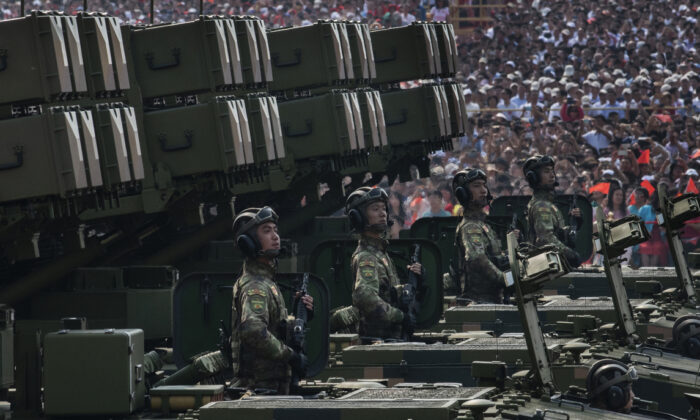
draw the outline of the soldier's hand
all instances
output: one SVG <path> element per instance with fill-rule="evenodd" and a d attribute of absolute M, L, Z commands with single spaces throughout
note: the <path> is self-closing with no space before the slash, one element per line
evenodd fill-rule
<path fill-rule="evenodd" d="M 301 300 L 304 305 L 309 311 L 313 311 L 314 307 L 313 306 L 313 298 L 311 295 L 307 294 L 302 297 L 301 296 Z M 295 299 L 299 299 L 300 292 L 295 293 Z"/>
<path fill-rule="evenodd" d="M 574 216 L 577 217 L 581 217 L 582 215 L 580 208 L 576 207 L 577 208 L 572 209 L 569 214 Z"/>
<path fill-rule="evenodd" d="M 423 273 L 423 269 L 421 264 L 419 263 L 415 263 L 410 265 L 409 266 L 408 264 L 407 269 L 413 272 L 418 275 L 422 275 Z"/>

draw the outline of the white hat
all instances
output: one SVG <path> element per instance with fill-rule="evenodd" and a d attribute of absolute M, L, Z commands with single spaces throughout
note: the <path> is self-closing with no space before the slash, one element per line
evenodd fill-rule
<path fill-rule="evenodd" d="M 574 74 L 574 69 L 573 65 L 566 65 L 565 68 L 564 72 L 564 76 L 570 77 L 571 76 Z"/>
<path fill-rule="evenodd" d="M 623 88 L 622 94 L 632 94 L 632 90 L 629 88 L 625 88 L 624 90 Z"/>
<path fill-rule="evenodd" d="M 643 182 L 644 181 L 653 181 L 655 179 L 654 175 L 646 175 L 642 177 Z"/>
<path fill-rule="evenodd" d="M 471 95 L 472 93 L 471 89 L 467 88 L 463 90 L 463 95 Z"/>
<path fill-rule="evenodd" d="M 602 171 L 602 175 L 605 176 L 607 175 L 612 176 L 614 175 L 614 171 L 609 169 L 606 169 Z"/>
<path fill-rule="evenodd" d="M 578 85 L 574 83 L 567 83 L 565 87 L 565 90 L 568 91 L 571 89 L 575 89 L 578 88 Z"/>
<path fill-rule="evenodd" d="M 664 93 L 669 91 L 673 88 L 668 84 L 665 84 L 661 86 L 660 91 L 662 93 Z"/>
<path fill-rule="evenodd" d="M 614 84 L 610 83 L 605 83 L 602 88 L 608 91 L 613 91 L 615 87 Z"/>
<path fill-rule="evenodd" d="M 512 66 L 514 68 L 516 67 L 515 63 L 512 61 L 508 61 L 504 64 Z"/>
<path fill-rule="evenodd" d="M 616 87 L 622 87 L 626 86 L 626 80 L 622 78 L 617 78 L 619 79 L 616 79 L 614 84 L 615 84 Z"/>
<path fill-rule="evenodd" d="M 695 169 L 689 168 L 691 169 L 687 169 L 685 173 L 686 176 L 697 176 L 699 175 L 697 171 Z"/>
<path fill-rule="evenodd" d="M 590 105 L 591 100 L 589 96 L 583 96 L 581 100 L 582 101 L 582 105 Z"/>

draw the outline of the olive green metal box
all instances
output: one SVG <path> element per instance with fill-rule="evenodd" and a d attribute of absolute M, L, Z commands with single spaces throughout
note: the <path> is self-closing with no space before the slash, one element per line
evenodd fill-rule
<path fill-rule="evenodd" d="M 52 416 L 103 415 L 126 415 L 144 406 L 145 386 L 143 369 L 144 353 L 143 331 L 138 329 L 108 330 L 64 330 L 47 334 L 44 340 L 44 392 L 45 414 Z"/>
<path fill-rule="evenodd" d="M 434 78 L 442 73 L 441 66 L 440 52 L 437 35 L 433 24 L 425 23 L 414 23 L 407 26 L 371 31 L 371 38 L 376 69 L 376 76 L 375 83 L 389 83 L 402 81 Z"/>
<path fill-rule="evenodd" d="M 53 195 L 64 197 L 81 193 L 91 187 L 100 187 L 102 183 L 99 167 L 99 154 L 96 147 L 92 112 L 61 107 L 53 107 L 43 114 L 0 121 L 0 201 L 8 201 Z"/>
<path fill-rule="evenodd" d="M 357 95 L 352 92 L 337 90 L 325 94 L 278 103 L 286 149 L 293 156 L 295 160 L 325 156 L 359 153 L 366 148 L 364 133 L 362 129 L 362 120 Z"/>
<path fill-rule="evenodd" d="M 426 140 L 435 141 L 453 136 L 450 110 L 444 86 L 435 84 L 426 84 L 417 88 L 397 90 L 381 94 L 388 140 L 391 145 L 398 145 Z"/>
<path fill-rule="evenodd" d="M 82 57 L 82 46 L 78 32 L 77 17 L 65 16 L 57 12 L 34 12 L 27 17 L 8 20 L 0 23 L 0 99 L 0 103 L 33 102 L 47 102 L 70 96 L 76 96 L 87 93 L 85 70 Z"/>
<path fill-rule="evenodd" d="M 132 28 L 129 35 L 131 52 L 131 58 L 137 80 L 144 98 L 151 98 L 179 94 L 206 92 L 219 92 L 231 90 L 235 86 L 241 86 L 253 83 L 260 83 L 271 78 L 271 71 L 266 71 L 270 66 L 260 60 L 268 56 L 266 35 L 258 18 L 231 18 L 220 16 L 202 16 L 196 21 L 181 23 Z"/>
<path fill-rule="evenodd" d="M 286 28 L 270 31 L 268 35 L 272 68 L 274 80 L 269 86 L 272 91 L 340 86 L 346 85 L 355 78 L 352 54 L 349 41 L 348 28 L 344 23 L 332 21 L 320 21 L 310 26 Z M 363 30 L 363 40 L 367 38 Z M 351 31 L 355 32 L 355 27 L 351 27 Z"/>

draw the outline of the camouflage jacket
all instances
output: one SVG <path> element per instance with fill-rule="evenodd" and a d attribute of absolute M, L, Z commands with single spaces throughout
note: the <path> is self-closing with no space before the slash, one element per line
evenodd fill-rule
<path fill-rule="evenodd" d="M 504 278 L 503 273 L 494 262 L 498 258 L 505 258 L 499 241 L 494 230 L 489 227 L 485 220 L 486 214 L 480 209 L 470 208 L 465 208 L 464 217 L 457 227 L 456 238 L 456 245 L 463 256 L 461 273 L 464 278 L 464 293 L 466 297 L 481 303 L 502 303 L 503 299 Z"/>
<path fill-rule="evenodd" d="M 399 283 L 397 272 L 390 258 L 386 252 L 388 242 L 382 239 L 372 238 L 363 236 L 360 240 L 352 258 L 352 269 L 354 273 L 354 288 L 352 296 L 353 305 L 360 313 L 360 335 L 367 337 L 392 338 L 401 338 L 401 324 L 403 320 L 403 312 L 392 304 L 392 291 Z"/>
<path fill-rule="evenodd" d="M 527 213 L 529 228 L 529 241 L 536 246 L 552 245 L 565 256 L 572 265 L 577 266 L 579 265 L 572 262 L 578 261 L 579 257 L 576 251 L 568 246 L 562 241 L 563 237 L 563 233 L 567 226 L 565 226 L 564 218 L 560 210 L 553 202 L 554 196 L 552 192 L 543 190 L 536 190 L 527 207 Z"/>
<path fill-rule="evenodd" d="M 236 282 L 233 289 L 232 322 L 232 353 L 234 377 L 232 386 L 275 389 L 280 393 L 288 393 L 288 389 L 291 372 L 288 362 L 292 351 L 284 342 L 285 328 L 283 327 L 288 317 L 287 310 L 281 293 L 274 279 L 275 269 L 267 264 L 252 260 L 246 260 L 241 277 Z"/>

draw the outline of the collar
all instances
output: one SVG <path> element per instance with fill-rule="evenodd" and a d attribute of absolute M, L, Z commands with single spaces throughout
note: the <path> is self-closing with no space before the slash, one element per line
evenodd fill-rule
<path fill-rule="evenodd" d="M 372 247 L 384 252 L 388 246 L 389 242 L 386 239 L 370 237 L 362 234 L 359 240 L 359 246 Z"/>
<path fill-rule="evenodd" d="M 554 200 L 554 191 L 550 190 L 541 189 L 537 188 L 539 189 L 535 189 L 533 196 L 534 198 L 543 200 L 552 201 Z"/>
<path fill-rule="evenodd" d="M 486 215 L 483 210 L 482 208 L 469 205 L 464 210 L 463 218 L 477 219 L 483 221 L 486 219 Z"/>
<path fill-rule="evenodd" d="M 243 266 L 243 274 L 249 274 L 257 276 L 261 276 L 269 278 L 274 280 L 276 269 L 272 265 L 255 260 L 251 259 L 246 259 Z"/>

